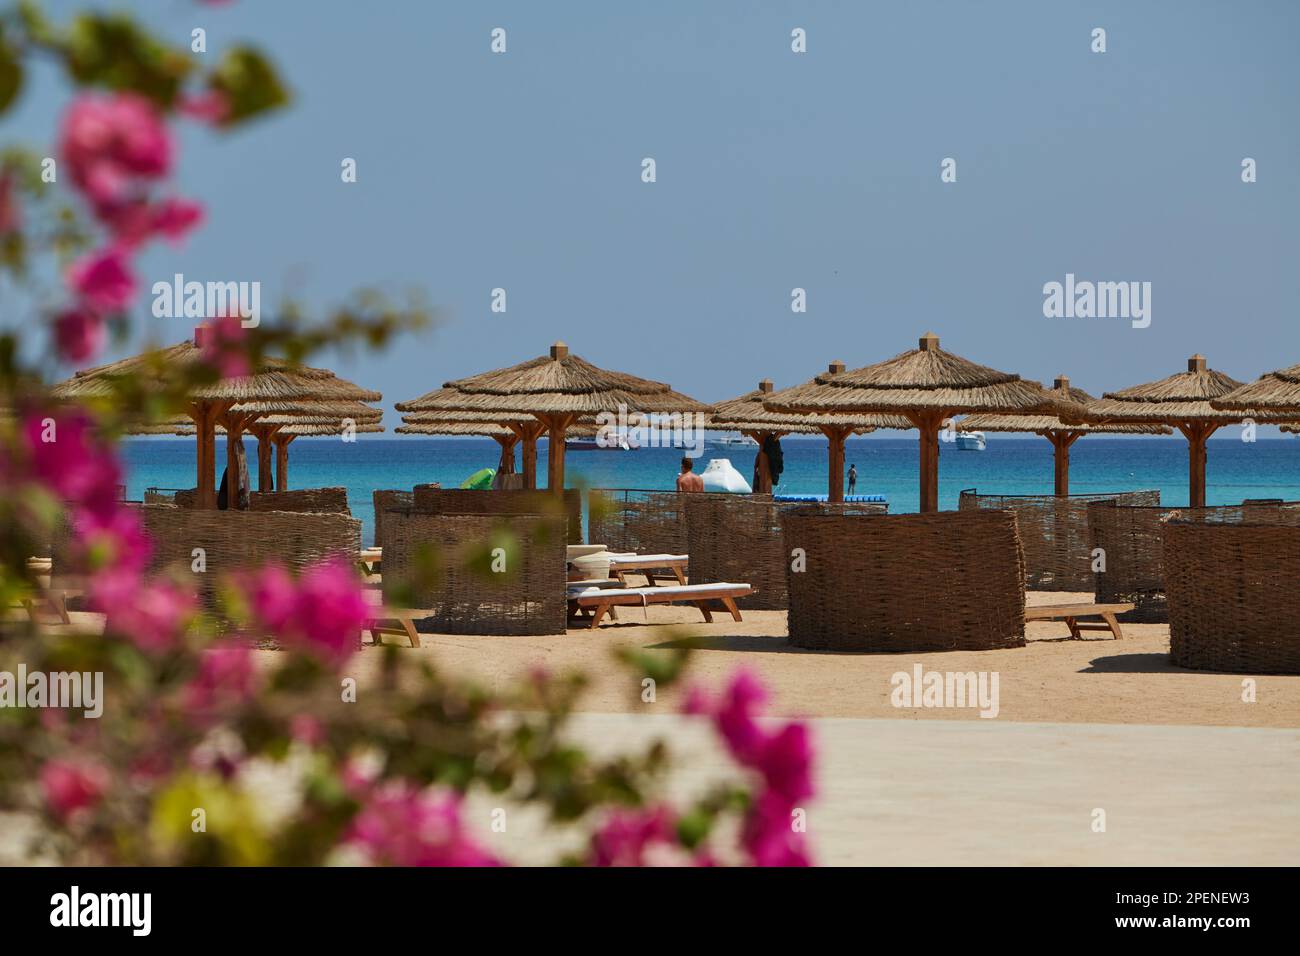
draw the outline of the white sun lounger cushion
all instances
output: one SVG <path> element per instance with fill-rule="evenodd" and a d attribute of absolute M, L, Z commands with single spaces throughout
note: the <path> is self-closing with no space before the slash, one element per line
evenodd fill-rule
<path fill-rule="evenodd" d="M 683 585 L 648 588 L 607 589 L 601 588 L 587 588 L 573 593 L 569 596 L 575 600 L 609 601 L 613 603 L 664 603 L 676 600 L 689 600 L 706 598 L 713 594 L 725 594 L 729 596 L 740 596 L 751 591 L 750 585 L 742 583 L 712 583 L 708 584 Z"/>

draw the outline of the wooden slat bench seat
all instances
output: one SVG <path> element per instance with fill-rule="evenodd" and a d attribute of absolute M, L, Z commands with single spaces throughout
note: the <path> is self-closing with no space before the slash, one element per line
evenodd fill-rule
<path fill-rule="evenodd" d="M 625 583 L 625 575 L 630 572 L 644 575 L 650 584 L 654 584 L 656 577 L 674 577 L 679 585 L 685 585 L 687 581 L 686 573 L 689 561 L 688 554 L 619 554 L 612 557 L 610 563 L 610 574 L 616 579 Z M 665 571 L 662 575 L 654 573 L 657 571 Z"/>
<path fill-rule="evenodd" d="M 1116 615 L 1132 610 L 1135 604 L 1122 602 L 1101 604 L 1091 603 L 1034 606 L 1025 608 L 1025 621 L 1063 620 L 1069 629 L 1073 639 L 1081 639 L 1081 631 L 1109 631 L 1116 640 L 1124 638 Z M 1080 623 L 1078 618 L 1100 617 L 1102 622 Z"/>
<path fill-rule="evenodd" d="M 597 627 L 606 613 L 612 613 L 614 608 L 620 606 L 643 606 L 684 602 L 695 604 L 700 610 L 706 622 L 712 622 L 712 615 L 707 603 L 717 601 L 738 621 L 743 620 L 735 599 L 753 593 L 749 584 L 713 583 L 708 584 L 637 588 L 594 588 L 571 591 L 569 597 L 571 607 L 580 612 L 589 610 L 592 614 L 590 628 Z"/>
<path fill-rule="evenodd" d="M 414 619 L 424 616 L 421 612 L 405 609 L 382 607 L 376 607 L 367 620 L 364 630 L 370 633 L 372 645 L 382 643 L 381 633 L 386 632 L 405 634 L 411 647 L 416 648 L 420 647 L 420 640 L 414 625 Z"/>

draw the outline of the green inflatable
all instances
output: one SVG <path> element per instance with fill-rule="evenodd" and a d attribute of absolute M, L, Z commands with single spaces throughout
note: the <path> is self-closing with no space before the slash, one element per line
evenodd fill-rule
<path fill-rule="evenodd" d="M 461 483 L 460 489 L 485 490 L 490 490 L 496 471 L 492 468 L 484 468 L 471 475 Z"/>

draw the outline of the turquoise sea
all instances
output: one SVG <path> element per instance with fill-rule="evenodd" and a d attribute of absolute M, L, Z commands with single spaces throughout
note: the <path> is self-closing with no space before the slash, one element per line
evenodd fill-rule
<path fill-rule="evenodd" d="M 374 489 L 411 488 L 414 484 L 435 481 L 452 488 L 479 468 L 496 465 L 500 447 L 490 439 L 364 436 L 350 443 L 334 438 L 298 438 L 289 448 L 289 488 L 345 486 L 353 514 L 364 522 L 363 540 L 370 542 Z M 1071 492 L 1082 493 L 1158 488 L 1167 504 L 1187 503 L 1187 448 L 1181 437 L 1096 438 L 1078 440 L 1071 452 Z M 940 507 L 955 508 L 960 490 L 974 487 L 987 494 L 1051 494 L 1053 462 L 1050 444 L 1042 437 L 992 434 L 984 452 L 964 451 L 941 444 Z M 1231 437 L 1210 440 L 1207 498 L 1209 504 L 1238 503 L 1244 498 L 1300 499 L 1300 440 L 1288 436 L 1247 443 Z M 914 437 L 868 437 L 848 441 L 845 464 L 857 463 L 858 493 L 887 495 L 892 513 L 917 510 L 917 443 Z M 569 452 L 566 458 L 567 485 L 670 490 L 679 469 L 680 449 L 645 448 L 630 452 L 603 451 Z M 138 501 L 146 487 L 189 488 L 195 485 L 194 441 L 167 437 L 130 439 L 122 447 L 128 474 L 128 497 Z M 778 492 L 825 493 L 827 488 L 827 445 L 823 439 L 788 439 L 783 442 L 785 469 Z M 727 457 L 747 479 L 752 471 L 753 449 L 706 444 L 702 460 Z M 545 444 L 539 448 L 539 478 L 544 482 Z M 218 462 L 225 461 L 224 441 L 218 439 Z M 256 462 L 255 444 L 247 442 L 251 464 Z"/>

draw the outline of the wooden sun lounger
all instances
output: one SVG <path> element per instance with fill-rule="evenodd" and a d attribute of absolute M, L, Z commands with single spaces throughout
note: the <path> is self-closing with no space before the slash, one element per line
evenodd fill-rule
<path fill-rule="evenodd" d="M 373 575 L 375 572 L 375 566 L 382 562 L 382 547 L 371 547 L 369 548 L 363 548 L 358 554 L 358 560 L 367 574 Z"/>
<path fill-rule="evenodd" d="M 637 588 L 593 588 L 570 592 L 569 599 L 571 606 L 580 612 L 587 611 L 592 613 L 590 628 L 595 629 L 607 612 L 611 614 L 617 606 L 646 606 L 650 604 L 686 602 L 695 604 L 702 613 L 706 622 L 712 622 L 712 615 L 707 602 L 719 601 L 735 620 L 741 622 L 742 616 L 734 600 L 752 593 L 751 585 L 731 583 L 706 584 Z"/>
<path fill-rule="evenodd" d="M 642 574 L 653 585 L 657 577 L 665 577 L 669 575 L 656 575 L 655 571 L 664 570 L 671 574 L 679 585 L 686 585 L 687 581 L 686 574 L 689 561 L 688 555 L 658 554 L 647 555 L 629 554 L 611 557 L 610 572 L 613 577 L 626 584 L 625 575 L 629 572 Z"/>
<path fill-rule="evenodd" d="M 1116 615 L 1134 609 L 1134 603 L 1120 603 L 1098 604 L 1081 603 L 1062 605 L 1047 605 L 1025 608 L 1025 621 L 1062 620 L 1066 623 L 1074 640 L 1082 639 L 1080 631 L 1109 631 L 1117 641 L 1124 638 Z M 1100 617 L 1102 622 L 1082 623 L 1077 622 L 1079 617 Z"/>
<path fill-rule="evenodd" d="M 414 619 L 421 615 L 413 610 L 382 607 L 376 607 L 366 622 L 364 629 L 371 637 L 370 643 L 377 645 L 382 643 L 380 633 L 387 632 L 405 634 L 411 647 L 416 648 L 420 647 L 419 635 L 414 626 Z"/>

